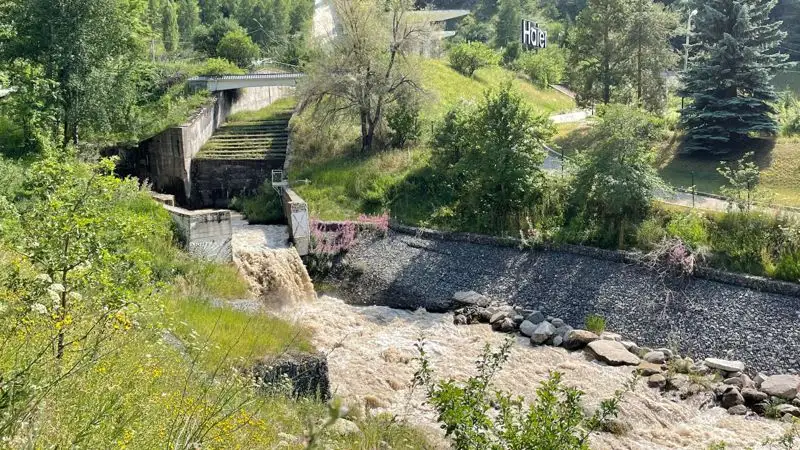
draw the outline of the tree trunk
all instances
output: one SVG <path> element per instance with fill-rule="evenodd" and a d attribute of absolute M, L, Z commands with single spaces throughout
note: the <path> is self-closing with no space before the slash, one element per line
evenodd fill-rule
<path fill-rule="evenodd" d="M 625 218 L 620 218 L 618 224 L 618 249 L 622 250 L 623 248 L 624 250 L 625 236 Z"/>
<path fill-rule="evenodd" d="M 371 139 L 369 129 L 367 114 L 363 109 L 360 113 L 361 137 L 362 137 L 361 148 L 361 152 L 367 152 L 371 147 Z"/>

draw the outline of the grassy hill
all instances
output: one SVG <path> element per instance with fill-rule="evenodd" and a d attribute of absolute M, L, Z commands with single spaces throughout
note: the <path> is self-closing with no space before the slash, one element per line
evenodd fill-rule
<path fill-rule="evenodd" d="M 497 88 L 504 82 L 512 82 L 537 113 L 551 115 L 575 109 L 573 100 L 553 90 L 541 90 L 507 70 L 499 67 L 479 69 L 472 78 L 464 76 L 453 69 L 443 60 L 425 59 L 421 61 L 422 81 L 426 99 L 422 109 L 423 131 L 423 143 L 409 149 L 394 150 L 363 156 L 344 151 L 312 155 L 305 153 L 303 148 L 297 149 L 290 175 L 297 191 L 310 205 L 312 215 L 329 220 L 338 220 L 357 217 L 361 212 L 373 213 L 381 211 L 385 205 L 389 190 L 409 174 L 427 163 L 431 151 L 424 144 L 434 125 L 452 105 L 462 100 L 479 100 L 487 89 Z M 345 138 L 354 142 L 357 138 L 357 131 L 354 127 Z"/>

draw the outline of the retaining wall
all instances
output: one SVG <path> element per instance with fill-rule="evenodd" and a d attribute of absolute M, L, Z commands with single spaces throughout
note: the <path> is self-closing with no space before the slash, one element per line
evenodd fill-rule
<path fill-rule="evenodd" d="M 270 179 L 272 169 L 282 169 L 282 161 L 274 160 L 247 160 L 197 159 L 192 162 L 191 172 L 192 186 L 192 192 L 190 204 L 207 207 L 227 208 L 229 200 L 235 196 L 251 195 L 257 192 L 265 180 Z"/>
<path fill-rule="evenodd" d="M 196 257 L 219 262 L 229 262 L 233 261 L 232 240 L 232 228 L 230 210 L 189 210 L 164 204 L 164 208 L 169 212 L 177 226 L 180 237 L 189 253 Z"/>
<path fill-rule="evenodd" d="M 292 94 L 294 87 L 259 87 L 216 93 L 210 104 L 203 107 L 188 121 L 182 125 L 170 128 L 159 134 L 140 143 L 134 157 L 136 161 L 127 163 L 132 167 L 128 170 L 139 177 L 148 179 L 157 191 L 175 195 L 179 204 L 189 204 L 192 193 L 192 171 L 193 159 L 219 126 L 223 124 L 228 116 L 240 112 L 260 110 L 276 100 Z"/>

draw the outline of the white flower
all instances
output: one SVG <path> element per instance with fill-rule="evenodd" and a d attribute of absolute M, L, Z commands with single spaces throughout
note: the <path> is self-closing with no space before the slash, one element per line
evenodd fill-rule
<path fill-rule="evenodd" d="M 59 293 L 56 292 L 51 290 L 48 290 L 47 292 L 52 301 L 53 305 L 57 307 L 58 306 L 59 306 L 61 301 Z"/>
<path fill-rule="evenodd" d="M 82 295 L 78 292 L 73 291 L 68 294 L 68 298 L 71 300 L 76 301 L 81 301 L 82 299 Z"/>
<path fill-rule="evenodd" d="M 47 310 L 46 306 L 40 303 L 35 303 L 31 305 L 31 309 L 32 311 L 43 315 L 47 314 Z"/>
<path fill-rule="evenodd" d="M 55 284 L 51 284 L 48 289 L 51 291 L 57 292 L 60 293 L 65 291 L 65 289 L 63 285 L 58 283 L 53 283 Z"/>
<path fill-rule="evenodd" d="M 34 279 L 37 281 L 43 283 L 51 284 L 52 280 L 50 276 L 46 274 L 40 274 Z"/>

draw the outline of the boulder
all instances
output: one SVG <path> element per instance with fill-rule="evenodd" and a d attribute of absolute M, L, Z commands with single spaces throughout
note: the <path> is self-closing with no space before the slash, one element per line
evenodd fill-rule
<path fill-rule="evenodd" d="M 777 375 L 766 377 L 761 384 L 761 390 L 767 394 L 773 396 L 788 400 L 792 400 L 797 396 L 800 385 L 800 377 L 792 375 Z"/>
<path fill-rule="evenodd" d="M 740 372 L 744 371 L 745 367 L 744 363 L 740 361 L 734 361 L 726 360 L 715 358 L 706 358 L 703 363 L 710 368 L 727 372 Z"/>
<path fill-rule="evenodd" d="M 520 332 L 523 336 L 530 337 L 536 329 L 537 325 L 527 320 L 525 320 L 520 324 L 519 328 Z"/>
<path fill-rule="evenodd" d="M 557 335 L 553 337 L 552 341 L 552 345 L 557 347 L 562 345 L 563 341 L 563 337 L 559 335 Z"/>
<path fill-rule="evenodd" d="M 639 351 L 639 347 L 638 346 L 635 342 L 631 341 L 621 341 L 621 342 L 626 349 L 632 353 L 638 355 Z"/>
<path fill-rule="evenodd" d="M 641 362 L 637 368 L 637 371 L 643 376 L 650 376 L 656 374 L 661 374 L 663 371 L 660 365 L 647 362 Z"/>
<path fill-rule="evenodd" d="M 792 402 L 793 405 L 800 407 L 800 395 L 797 396 Z"/>
<path fill-rule="evenodd" d="M 510 333 L 516 331 L 516 325 L 513 319 L 509 317 L 505 317 L 500 320 L 492 323 L 492 329 L 499 332 L 506 333 Z"/>
<path fill-rule="evenodd" d="M 523 315 L 516 314 L 512 319 L 517 327 L 525 320 Z"/>
<path fill-rule="evenodd" d="M 509 317 L 509 311 L 502 310 L 502 311 L 495 312 L 491 317 L 489 322 L 493 325 L 503 320 L 504 319 Z"/>
<path fill-rule="evenodd" d="M 478 308 L 475 315 L 479 323 L 490 323 L 493 314 L 491 310 L 487 308 Z"/>
<path fill-rule="evenodd" d="M 556 318 L 551 321 L 551 323 L 552 325 L 557 328 L 563 327 L 565 324 L 565 323 L 562 319 L 558 318 Z"/>
<path fill-rule="evenodd" d="M 756 403 L 751 406 L 751 408 L 756 414 L 764 416 L 770 406 L 771 405 L 767 402 L 766 401 L 762 402 Z"/>
<path fill-rule="evenodd" d="M 742 405 L 735 405 L 728 409 L 728 413 L 732 415 L 744 415 L 748 412 L 746 406 Z"/>
<path fill-rule="evenodd" d="M 746 388 L 741 390 L 741 393 L 744 399 L 746 404 L 751 405 L 758 403 L 765 402 L 768 400 L 769 396 L 762 392 L 752 388 Z"/>
<path fill-rule="evenodd" d="M 726 388 L 722 395 L 721 402 L 721 406 L 727 409 L 737 405 L 742 405 L 746 402 L 743 397 L 738 388 L 734 386 L 730 386 Z"/>
<path fill-rule="evenodd" d="M 570 350 L 577 350 L 583 348 L 591 342 L 598 340 L 599 338 L 596 334 L 585 330 L 573 330 L 568 332 L 564 338 L 563 347 Z"/>
<path fill-rule="evenodd" d="M 465 315 L 459 314 L 454 317 L 454 324 L 457 325 L 467 325 L 468 321 L 466 316 Z"/>
<path fill-rule="evenodd" d="M 574 329 L 569 325 L 565 325 L 560 327 L 556 327 L 556 335 L 560 336 L 563 338 L 570 332 Z"/>
<path fill-rule="evenodd" d="M 642 361 L 636 356 L 631 353 L 619 342 L 615 340 L 601 340 L 592 341 L 586 346 L 596 355 L 598 359 L 612 366 L 629 365 L 637 365 Z"/>
<path fill-rule="evenodd" d="M 665 377 L 660 374 L 654 374 L 649 377 L 647 382 L 649 387 L 654 388 L 663 389 L 666 387 L 667 381 Z"/>
<path fill-rule="evenodd" d="M 601 340 L 622 341 L 622 337 L 618 334 L 609 332 L 603 332 L 599 335 Z"/>
<path fill-rule="evenodd" d="M 655 350 L 658 352 L 660 352 L 664 354 L 666 359 L 671 359 L 675 356 L 673 351 L 671 349 L 662 347 Z"/>
<path fill-rule="evenodd" d="M 540 323 L 534 331 L 531 336 L 531 343 L 534 345 L 541 345 L 548 341 L 551 337 L 555 335 L 555 327 L 553 327 L 551 323 L 545 321 Z"/>
<path fill-rule="evenodd" d="M 491 302 L 490 299 L 474 291 L 461 291 L 454 294 L 452 298 L 453 302 L 458 305 L 469 306 L 475 306 L 485 308 L 489 306 Z"/>
<path fill-rule="evenodd" d="M 533 312 L 529 314 L 526 318 L 527 321 L 529 321 L 534 324 L 537 325 L 545 321 L 545 318 L 542 312 L 538 311 L 533 311 Z"/>
<path fill-rule="evenodd" d="M 659 364 L 663 364 L 667 359 L 664 353 L 660 351 L 652 351 L 644 355 L 643 359 L 650 363 Z"/>
<path fill-rule="evenodd" d="M 729 385 L 735 386 L 740 389 L 744 388 L 744 385 L 742 381 L 741 377 L 731 377 L 733 378 L 728 378 L 724 380 L 723 381 L 724 384 Z"/>
<path fill-rule="evenodd" d="M 756 388 L 760 388 L 760 387 L 763 382 L 767 377 L 768 376 L 762 373 L 758 373 L 754 379 L 753 380 L 755 384 Z"/>
<path fill-rule="evenodd" d="M 782 416 L 789 414 L 794 417 L 800 417 L 800 409 L 796 406 L 789 404 L 781 404 L 776 407 L 776 411 Z"/>

